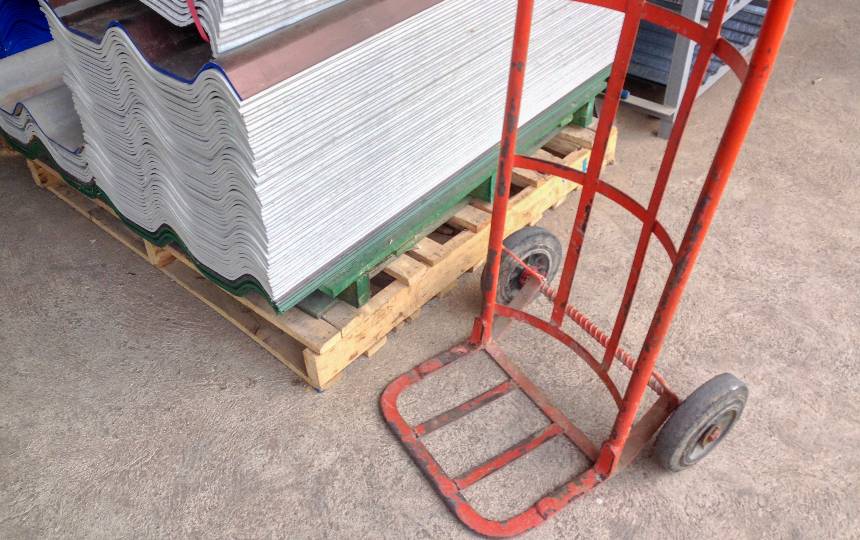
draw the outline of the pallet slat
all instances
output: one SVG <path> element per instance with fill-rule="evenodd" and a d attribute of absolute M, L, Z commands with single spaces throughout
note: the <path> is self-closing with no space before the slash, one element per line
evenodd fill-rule
<path fill-rule="evenodd" d="M 0 137 L 0 157 L 14 156 L 19 154 L 10 147 L 2 137 Z"/>
<path fill-rule="evenodd" d="M 424 237 L 408 252 L 418 260 L 430 266 L 436 265 L 444 256 L 445 251 L 442 245 L 428 237 Z"/>
<path fill-rule="evenodd" d="M 514 169 L 512 175 L 512 184 L 516 186 L 523 187 L 529 186 L 534 187 L 540 186 L 542 184 L 547 180 L 546 176 L 536 171 L 524 169 Z"/>
<path fill-rule="evenodd" d="M 441 243 L 425 236 L 411 250 L 386 263 L 380 271 L 394 279 L 379 290 L 359 309 L 339 300 L 318 319 L 296 308 L 277 315 L 265 299 L 255 293 L 241 298 L 231 295 L 200 274 L 191 260 L 180 250 L 172 246 L 158 247 L 142 239 L 124 225 L 103 201 L 89 199 L 63 182 L 60 175 L 39 161 L 28 161 L 28 166 L 36 184 L 50 191 L 135 252 L 236 326 L 311 385 L 319 389 L 327 388 L 349 364 L 362 355 L 372 356 L 384 346 L 391 331 L 417 317 L 422 306 L 430 300 L 455 288 L 460 275 L 483 265 L 489 234 L 491 204 L 475 199 L 454 214 L 448 223 L 456 228 L 452 237 Z M 559 206 L 577 186 L 559 178 L 517 170 L 513 182 L 520 189 L 510 199 L 506 228 L 508 233 L 538 221 L 548 209 Z M 587 165 L 593 133 L 588 130 L 567 128 L 561 132 L 562 141 L 552 140 L 534 155 L 540 158 L 554 161 L 583 170 Z M 613 163 L 617 133 L 613 128 L 605 162 Z"/>
<path fill-rule="evenodd" d="M 474 232 L 478 232 L 490 224 L 490 215 L 470 205 L 468 205 L 457 211 L 449 221 L 452 224 L 463 229 Z"/>
<path fill-rule="evenodd" d="M 595 133 L 592 129 L 575 126 L 567 126 L 560 131 L 555 137 L 544 145 L 545 148 L 560 155 L 565 155 L 580 148 L 586 147 L 589 148 L 593 145 Z"/>
<path fill-rule="evenodd" d="M 383 271 L 406 285 L 411 285 L 416 284 L 418 280 L 422 277 L 427 268 L 425 264 L 413 258 L 406 254 L 403 254 L 388 264 Z"/>

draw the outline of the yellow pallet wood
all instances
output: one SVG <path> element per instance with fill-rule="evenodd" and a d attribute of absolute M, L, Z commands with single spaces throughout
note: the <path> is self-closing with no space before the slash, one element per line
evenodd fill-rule
<path fill-rule="evenodd" d="M 15 156 L 19 154 L 8 145 L 6 141 L 0 136 L 0 157 L 4 157 Z"/>

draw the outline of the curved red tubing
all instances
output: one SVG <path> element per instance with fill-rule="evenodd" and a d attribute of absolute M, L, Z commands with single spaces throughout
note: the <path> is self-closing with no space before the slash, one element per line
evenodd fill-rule
<path fill-rule="evenodd" d="M 384 391 L 380 403 L 384 417 L 418 465 L 459 519 L 475 532 L 490 537 L 512 536 L 537 526 L 576 497 L 614 474 L 653 434 L 677 402 L 653 368 L 731 172 L 764 91 L 785 32 L 796 0 L 771 0 L 757 45 L 749 64 L 735 47 L 719 36 L 728 0 L 716 0 L 711 20 L 704 26 L 668 9 L 640 0 L 573 0 L 625 13 L 625 18 L 596 133 L 591 159 L 585 172 L 515 153 L 519 118 L 534 0 L 518 0 L 518 8 L 486 267 L 488 279 L 483 281 L 483 309 L 468 342 L 420 365 L 392 382 Z M 540 404 L 522 378 L 509 366 L 492 334 L 496 315 L 529 324 L 568 346 L 598 375 L 620 408 L 609 438 L 603 443 L 592 467 L 511 519 L 500 521 L 485 519 L 468 504 L 455 481 L 448 477 L 397 409 L 397 398 L 401 392 L 427 375 L 475 351 L 484 349 L 550 418 L 558 410 Z M 677 113 L 661 166 L 647 208 L 599 177 L 640 20 L 646 20 L 700 44 L 701 49 Z M 550 320 L 544 320 L 515 308 L 495 304 L 512 172 L 514 168 L 529 169 L 580 184 L 582 190 L 564 267 Z M 578 324 L 607 349 L 602 364 L 585 348 L 561 328 L 562 317 L 580 313 L 567 304 L 593 201 L 598 194 L 612 200 L 642 222 L 642 229 L 622 302 L 612 332 L 608 336 L 580 314 Z M 676 245 L 657 217 L 664 192 L 692 106 L 711 56 L 720 58 L 743 83 L 681 243 Z M 634 296 L 650 237 L 655 236 L 673 264 L 639 355 L 635 359 L 618 346 Z M 622 396 L 608 375 L 612 360 L 621 357 L 633 373 Z M 663 408 L 655 404 L 634 429 L 634 423 L 645 392 L 649 384 L 662 394 Z"/>
<path fill-rule="evenodd" d="M 198 13 L 194 0 L 186 0 L 187 7 L 200 37 L 207 43 L 211 42 L 210 41 L 209 37 L 206 33 L 203 27 L 200 19 Z"/>

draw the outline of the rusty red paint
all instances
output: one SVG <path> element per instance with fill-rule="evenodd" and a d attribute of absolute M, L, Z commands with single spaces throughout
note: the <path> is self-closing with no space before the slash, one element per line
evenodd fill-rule
<path fill-rule="evenodd" d="M 571 348 L 595 373 L 608 390 L 619 407 L 622 401 L 622 397 L 615 384 L 589 351 L 580 344 L 571 336 L 549 322 L 541 319 L 523 311 L 510 308 L 506 306 L 498 306 L 498 311 L 501 316 L 523 322 L 541 330 Z"/>
<path fill-rule="evenodd" d="M 455 479 L 455 483 L 461 490 L 465 489 L 494 472 L 504 467 L 514 460 L 537 448 L 544 443 L 562 432 L 562 428 L 556 424 L 549 425 L 491 459 Z"/>
<path fill-rule="evenodd" d="M 771 0 L 755 52 L 748 65 L 738 51 L 719 36 L 727 0 L 716 0 L 715 14 L 706 27 L 644 0 L 583 0 L 587 3 L 626 13 L 588 167 L 585 173 L 558 164 L 515 154 L 519 107 L 524 81 L 533 0 L 519 0 L 495 195 L 490 230 L 487 270 L 482 286 L 483 307 L 468 341 L 418 366 L 392 382 L 382 394 L 380 405 L 386 421 L 454 514 L 473 531 L 489 537 L 513 536 L 536 526 L 627 465 L 650 440 L 680 401 L 655 369 L 656 361 L 726 184 L 774 64 L 795 0 Z M 647 208 L 600 178 L 600 172 L 640 20 L 647 20 L 698 42 L 701 51 L 681 103 Z M 522 296 L 539 291 L 553 302 L 553 314 L 548 321 L 527 313 L 522 305 L 497 305 L 496 298 L 511 177 L 512 168 L 529 169 L 569 180 L 583 186 L 558 291 L 553 290 L 545 279 L 510 252 L 527 277 Z M 535 327 L 567 346 L 591 368 L 619 406 L 609 437 L 598 448 L 532 383 L 504 352 L 498 340 L 503 326 L 495 318 L 505 321 L 515 321 Z M 682 241 L 677 248 L 657 218 L 681 138 L 711 53 L 727 63 L 743 84 Z M 613 201 L 641 221 L 639 240 L 612 330 L 608 335 L 568 301 L 593 202 L 598 194 Z M 469 413 L 516 388 L 522 391 L 551 422 L 547 427 L 454 480 L 445 473 L 419 438 Z M 591 460 L 592 466 L 511 519 L 498 521 L 483 518 L 460 492 L 553 438 L 562 434 Z M 509 377 L 504 383 L 414 428 L 404 421 L 397 408 L 397 397 L 409 386 L 419 383 L 424 377 L 484 350 Z M 640 352 L 636 358 L 619 346 L 633 301 L 651 236 L 656 237 L 673 264 Z M 605 349 L 600 363 L 575 338 L 561 329 L 563 317 L 568 317 Z M 614 359 L 633 372 L 623 395 L 608 375 Z M 650 387 L 660 398 L 636 421 L 645 392 Z M 719 438 L 718 431 L 706 434 L 706 440 Z"/>
<path fill-rule="evenodd" d="M 545 161 L 532 157 L 519 155 L 514 168 L 530 169 L 551 176 L 557 176 L 571 181 L 581 186 L 585 177 L 583 172 L 558 164 Z M 596 192 L 619 205 L 641 221 L 645 221 L 648 211 L 631 197 L 603 180 L 598 180 Z M 660 222 L 655 222 L 653 234 L 663 246 L 672 263 L 676 255 L 676 249 L 668 233 Z"/>
<path fill-rule="evenodd" d="M 597 450 L 591 440 L 564 415 L 539 389 L 507 356 L 500 347 L 493 343 L 489 343 L 486 348 L 487 351 L 495 361 L 517 384 L 526 395 L 541 411 L 548 418 L 555 424 L 560 426 L 568 440 L 578 447 L 588 458 L 593 459 L 597 456 Z"/>
<path fill-rule="evenodd" d="M 703 438 L 703 442 L 706 444 L 710 444 L 718 439 L 722 433 L 720 426 L 713 426 L 706 434 Z"/>
<path fill-rule="evenodd" d="M 691 110 L 707 71 L 716 41 L 719 37 L 728 0 L 716 0 L 704 39 L 689 78 L 689 82 L 683 95 L 660 166 L 643 223 L 625 289 L 610 337 L 607 344 L 602 364 L 604 369 L 608 370 L 617 351 L 623 330 L 626 324 L 640 277 L 651 236 L 657 223 L 657 213 L 661 205 L 670 174 L 675 162 L 683 133 L 686 127 Z"/>
<path fill-rule="evenodd" d="M 507 317 L 523 321 L 535 326 L 569 346 L 575 352 L 605 381 L 608 377 L 608 366 L 598 366 L 592 355 L 583 348 L 569 335 L 562 332 L 555 327 L 527 313 L 508 307 L 502 307 L 500 313 Z M 566 309 L 566 315 L 603 347 L 607 347 L 609 339 L 601 329 L 573 306 L 569 304 Z M 505 248 L 506 253 L 523 267 L 524 273 L 539 283 L 539 291 L 550 300 L 555 300 L 556 293 L 548 284 L 543 276 L 532 269 L 513 253 Z M 672 393 L 666 382 L 659 373 L 654 372 L 649 385 L 657 394 Z M 626 367 L 632 371 L 636 362 L 632 355 L 620 347 L 616 347 L 615 356 Z M 618 404 L 621 399 L 614 387 L 606 384 Z"/>
<path fill-rule="evenodd" d="M 494 202 L 489 239 L 488 257 L 486 267 L 493 278 L 483 290 L 482 328 L 480 343 L 485 344 L 492 334 L 501 257 L 499 257 L 503 243 L 507 210 L 513 169 L 516 156 L 516 144 L 519 121 L 519 112 L 525 77 L 528 48 L 531 31 L 534 0 L 519 0 L 514 31 L 514 39 L 506 103 L 496 180 L 497 186 Z"/>
<path fill-rule="evenodd" d="M 597 187 L 607 148 L 612 125 L 620 105 L 621 94 L 624 88 L 625 76 L 628 70 L 642 15 L 646 0 L 627 0 L 621 33 L 604 99 L 592 149 L 584 179 L 566 257 L 563 265 L 560 283 L 551 318 L 553 324 L 559 327 L 564 317 L 586 232 L 591 209 L 597 192 Z"/>
<path fill-rule="evenodd" d="M 478 396 L 431 419 L 420 424 L 413 429 L 416 436 L 421 437 L 426 435 L 486 405 L 507 394 L 517 387 L 512 380 L 507 380 Z"/>
<path fill-rule="evenodd" d="M 210 41 L 208 36 L 205 31 L 199 18 L 198 12 L 195 4 L 194 0 L 186 0 L 186 4 L 195 26 L 201 38 L 207 43 Z"/>

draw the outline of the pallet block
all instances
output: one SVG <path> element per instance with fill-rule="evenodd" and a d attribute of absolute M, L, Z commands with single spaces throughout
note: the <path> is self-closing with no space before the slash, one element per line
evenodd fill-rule
<path fill-rule="evenodd" d="M 373 293 L 369 301 L 359 309 L 339 300 L 319 319 L 295 308 L 278 315 L 263 297 L 253 294 L 243 297 L 233 296 L 202 275 L 182 251 L 171 246 L 158 247 L 143 239 L 126 227 L 109 206 L 98 199 L 90 199 L 65 183 L 57 172 L 38 160 L 32 160 L 28 166 L 36 184 L 50 191 L 227 319 L 312 386 L 321 390 L 329 386 L 347 366 L 362 355 L 372 356 L 385 346 L 389 332 L 418 317 L 423 304 L 454 289 L 459 275 L 479 269 L 485 260 L 489 231 L 491 204 L 476 199 L 461 208 L 441 227 L 416 243 L 410 251 L 386 262 L 377 269 L 371 282 Z M 507 234 L 537 222 L 548 209 L 558 207 L 577 186 L 561 179 L 524 171 L 515 172 L 507 222 Z M 590 129 L 567 127 L 534 155 L 582 169 L 586 166 L 594 133 Z M 613 162 L 617 132 L 613 129 L 605 163 Z"/>
<path fill-rule="evenodd" d="M 8 145 L 6 141 L 0 136 L 0 157 L 9 157 L 18 155 L 18 153 Z"/>

